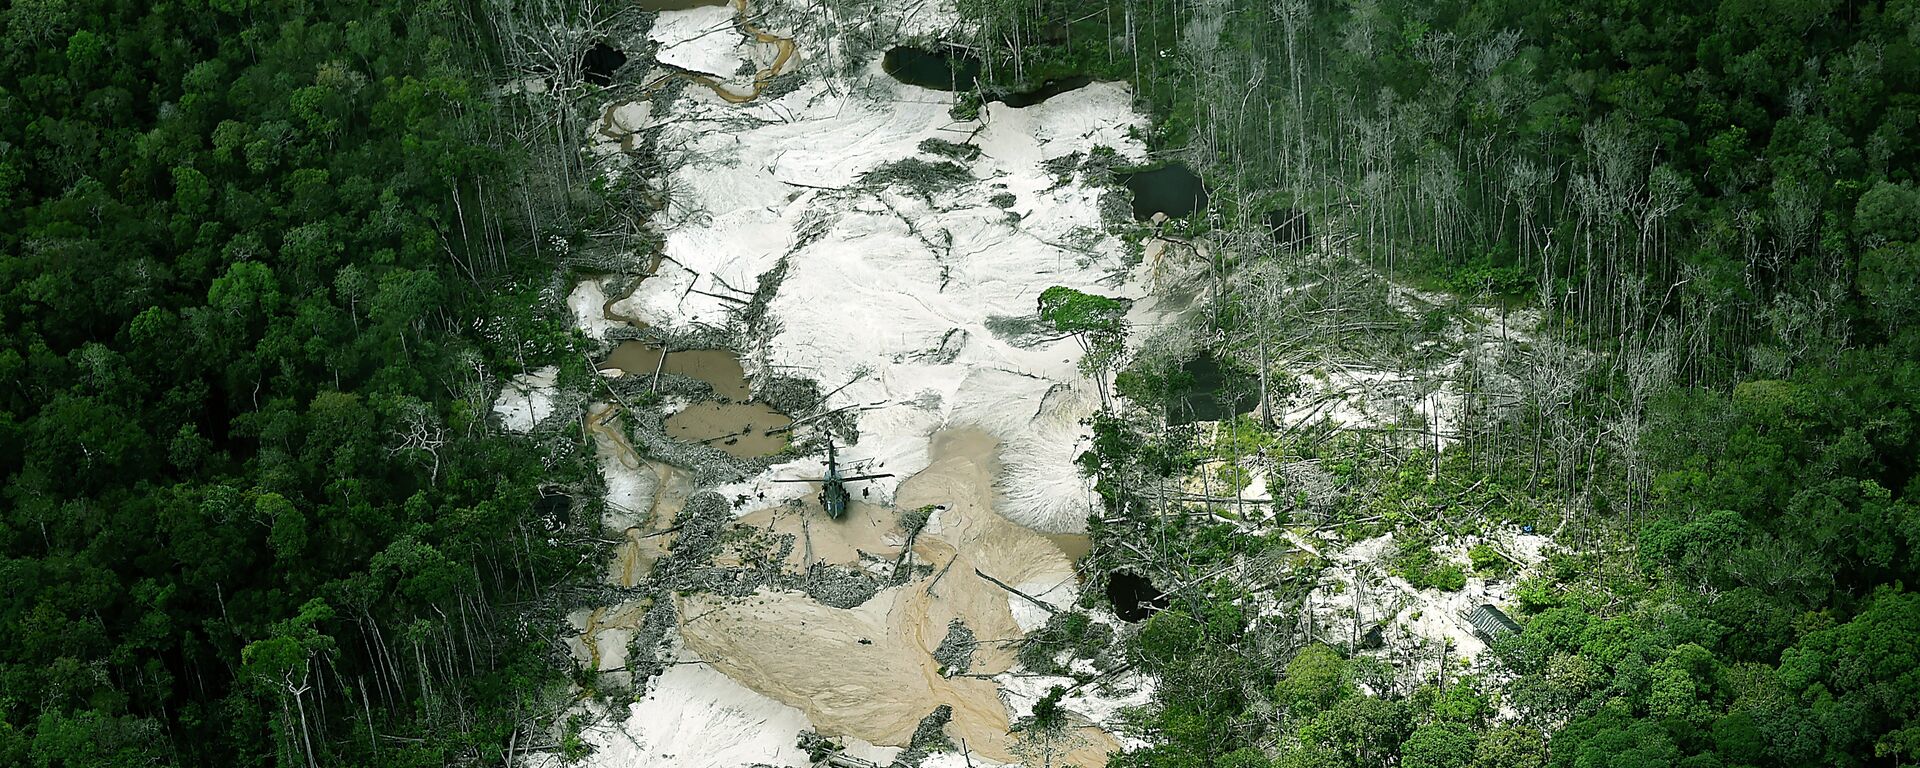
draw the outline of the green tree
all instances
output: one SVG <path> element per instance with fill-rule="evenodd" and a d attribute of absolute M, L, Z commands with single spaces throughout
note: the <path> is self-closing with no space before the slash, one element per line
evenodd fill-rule
<path fill-rule="evenodd" d="M 1401 747 L 1401 765 L 1407 768 L 1456 768 L 1469 765 L 1473 762 L 1478 746 L 1478 739 L 1475 733 L 1464 726 L 1452 723 L 1432 723 L 1416 728 Z"/>
<path fill-rule="evenodd" d="M 1053 286 L 1042 292 L 1038 302 L 1040 318 L 1060 333 L 1071 336 L 1081 345 L 1083 355 L 1079 363 L 1081 372 L 1094 380 L 1102 398 L 1103 409 L 1108 399 L 1108 378 L 1121 361 L 1126 349 L 1125 341 L 1127 330 L 1126 315 L 1129 306 L 1123 301 L 1062 286 Z"/>

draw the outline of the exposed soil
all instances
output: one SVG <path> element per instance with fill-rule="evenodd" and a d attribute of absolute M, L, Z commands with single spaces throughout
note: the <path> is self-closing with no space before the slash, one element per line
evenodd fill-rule
<path fill-rule="evenodd" d="M 620 428 L 619 409 L 601 403 L 590 408 L 584 425 L 595 441 L 596 454 L 609 487 L 608 510 L 602 521 L 606 528 L 619 531 L 624 540 L 609 565 L 607 582 L 624 587 L 638 586 L 651 571 L 653 564 L 666 554 L 673 540 L 668 528 L 693 491 L 692 475 L 686 470 L 642 458 L 631 446 Z"/>
<path fill-rule="evenodd" d="M 796 543 L 783 565 L 789 571 L 803 571 L 810 562 L 821 561 L 837 564 L 858 564 L 860 553 L 891 560 L 899 555 L 905 536 L 898 528 L 896 516 L 891 509 L 857 500 L 850 503 L 847 512 L 838 520 L 830 520 L 812 496 L 804 504 L 765 509 L 740 517 L 736 525 L 774 535 L 792 535 Z"/>
<path fill-rule="evenodd" d="M 756 691 L 803 710 L 823 734 L 852 736 L 878 744 L 906 746 L 919 720 L 940 703 L 955 709 L 948 731 L 991 760 L 1015 762 L 1006 711 L 995 682 L 975 676 L 998 674 L 1013 665 L 1012 641 L 1021 635 L 1009 606 L 1010 594 L 975 573 L 976 569 L 1011 585 L 1072 579 L 1071 562 L 1049 538 L 1008 521 L 995 511 L 996 440 L 976 430 L 945 431 L 934 438 L 932 465 L 902 484 L 897 503 L 906 510 L 929 504 L 946 505 L 915 541 L 914 557 L 934 567 L 932 573 L 889 588 L 855 609 L 832 609 L 798 593 L 766 591 L 739 600 L 705 595 L 680 596 L 681 635 L 688 649 Z M 886 554 L 890 538 L 905 538 L 878 510 L 863 504 L 840 521 L 828 521 L 815 507 L 799 514 L 771 512 L 743 518 L 742 524 L 791 529 L 802 525 L 817 559 L 858 557 L 854 553 Z M 969 676 L 942 677 L 932 655 L 958 617 L 982 640 Z M 1066 759 L 1081 766 L 1099 766 L 1118 745 L 1102 731 L 1086 728 L 1087 744 Z"/>
<path fill-rule="evenodd" d="M 579 661 L 589 669 L 603 671 L 620 669 L 625 666 L 628 641 L 652 604 L 647 600 L 635 600 L 612 606 L 605 606 L 587 611 L 578 611 L 568 618 L 580 633 L 569 642 L 570 650 Z"/>

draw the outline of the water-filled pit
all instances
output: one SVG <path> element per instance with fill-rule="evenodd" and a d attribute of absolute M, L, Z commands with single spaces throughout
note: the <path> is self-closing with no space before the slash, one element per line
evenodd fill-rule
<path fill-rule="evenodd" d="M 597 43 L 583 55 L 581 65 L 585 81 L 591 84 L 606 86 L 611 84 L 613 73 L 627 62 L 627 55 L 602 41 Z"/>
<path fill-rule="evenodd" d="M 1147 619 L 1155 612 L 1166 609 L 1170 604 L 1166 595 L 1152 585 L 1151 580 L 1130 571 L 1120 570 L 1109 573 L 1107 581 L 1107 594 L 1117 616 L 1125 621 L 1138 622 Z"/>
<path fill-rule="evenodd" d="M 1259 396 L 1255 383 L 1237 369 L 1223 363 L 1211 354 L 1203 354 L 1183 363 L 1175 382 L 1175 389 L 1170 399 L 1169 422 L 1176 425 L 1205 421 L 1223 421 L 1242 414 L 1251 413 L 1258 404 Z"/>
<path fill-rule="evenodd" d="M 881 64 L 886 73 L 903 83 L 933 90 L 950 91 L 970 91 L 977 82 L 982 70 L 980 60 L 970 54 L 954 49 L 935 51 L 909 46 L 899 46 L 886 51 Z"/>
<path fill-rule="evenodd" d="M 650 377 L 657 371 L 694 378 L 711 384 L 715 396 L 735 401 L 746 400 L 750 393 L 741 364 L 733 351 L 722 349 L 700 349 L 669 351 L 659 344 L 637 341 L 619 343 L 599 366 L 601 370 L 617 369 L 627 375 Z"/>
<path fill-rule="evenodd" d="M 1273 237 L 1275 244 L 1288 249 L 1299 248 L 1308 243 L 1311 237 L 1310 225 L 1305 212 L 1295 208 L 1279 208 L 1265 212 L 1265 223 Z"/>
<path fill-rule="evenodd" d="M 1153 169 L 1120 174 L 1120 179 L 1133 194 L 1133 213 L 1136 220 L 1150 221 L 1156 213 L 1163 213 L 1172 218 L 1186 217 L 1207 207 L 1208 195 L 1202 179 L 1183 164 L 1170 163 Z"/>
<path fill-rule="evenodd" d="M 703 402 L 692 405 L 668 417 L 665 422 L 666 433 L 671 437 L 687 442 L 709 445 L 738 458 L 757 458 L 771 455 L 786 447 L 788 430 L 793 419 L 761 402 L 731 403 Z"/>
<path fill-rule="evenodd" d="M 909 46 L 897 46 L 887 51 L 882 60 L 882 69 L 899 82 L 928 89 L 953 92 L 972 90 L 979 82 L 983 69 L 980 59 L 970 53 L 954 48 L 931 49 Z M 1036 86 L 1025 90 L 1005 91 L 994 90 L 986 95 L 988 100 L 1001 102 L 1011 107 L 1024 108 L 1035 106 L 1055 96 L 1087 86 L 1095 81 L 1090 76 L 1073 75 L 1046 79 Z"/>

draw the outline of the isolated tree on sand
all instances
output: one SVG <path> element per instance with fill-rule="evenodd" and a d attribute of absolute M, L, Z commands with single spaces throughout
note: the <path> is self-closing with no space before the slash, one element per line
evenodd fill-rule
<path fill-rule="evenodd" d="M 1066 692 L 1063 686 L 1053 686 L 1048 693 L 1035 703 L 1032 714 L 1016 722 L 1017 736 L 1012 750 L 1031 768 L 1053 768 L 1056 758 L 1061 758 L 1088 742 L 1078 734 L 1069 719 L 1068 712 L 1059 704 Z"/>
<path fill-rule="evenodd" d="M 1108 406 L 1109 397 L 1107 381 L 1112 370 L 1118 367 L 1124 358 L 1128 303 L 1123 300 L 1087 293 L 1063 286 L 1055 286 L 1044 290 L 1039 299 L 1040 318 L 1058 332 L 1071 336 L 1080 344 L 1084 353 L 1079 363 L 1081 373 L 1094 380 L 1100 395 L 1103 410 Z"/>

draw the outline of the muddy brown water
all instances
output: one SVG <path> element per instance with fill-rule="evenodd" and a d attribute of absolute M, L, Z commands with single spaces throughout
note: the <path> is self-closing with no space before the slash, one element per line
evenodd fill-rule
<path fill-rule="evenodd" d="M 1091 552 L 1092 546 L 1091 536 L 1085 534 L 1042 534 L 1066 555 L 1068 559 L 1077 563 L 1084 558 Z"/>
<path fill-rule="evenodd" d="M 627 341 L 619 344 L 599 366 L 602 370 L 618 369 L 628 375 L 650 377 L 658 370 L 701 380 L 711 385 L 716 396 L 734 401 L 743 401 L 751 397 L 743 368 L 733 352 L 723 349 L 699 349 L 667 352 L 659 345 L 641 341 Z"/>
<path fill-rule="evenodd" d="M 645 342 L 631 341 L 619 344 L 601 365 L 602 370 L 617 369 L 630 376 L 652 376 L 656 370 L 695 378 L 712 385 L 716 397 L 725 400 L 696 403 L 668 417 L 664 423 L 668 437 L 712 446 L 738 458 L 757 458 L 771 455 L 785 448 L 793 419 L 762 402 L 748 402 L 751 395 L 741 364 L 732 351 L 720 349 L 702 349 L 666 352 L 662 347 Z"/>
<path fill-rule="evenodd" d="M 679 440 L 710 445 L 738 458 L 754 458 L 772 455 L 787 446 L 787 430 L 792 424 L 792 419 L 761 402 L 740 403 L 702 402 L 694 404 L 667 418 L 665 424 L 667 435 Z"/>
<path fill-rule="evenodd" d="M 691 377 L 708 383 L 721 402 L 699 402 L 667 418 L 665 425 L 668 436 L 681 440 L 710 445 L 740 459 L 770 456 L 786 447 L 791 418 L 764 403 L 750 402 L 751 392 L 741 362 L 732 351 L 724 349 L 701 349 L 669 351 L 662 345 L 638 340 L 619 343 L 599 365 L 600 370 L 618 370 L 624 375 L 650 377 L 657 371 Z M 630 288 L 621 296 L 604 303 L 602 312 L 610 318 L 641 326 L 635 319 L 615 312 L 612 307 L 634 291 Z"/>

